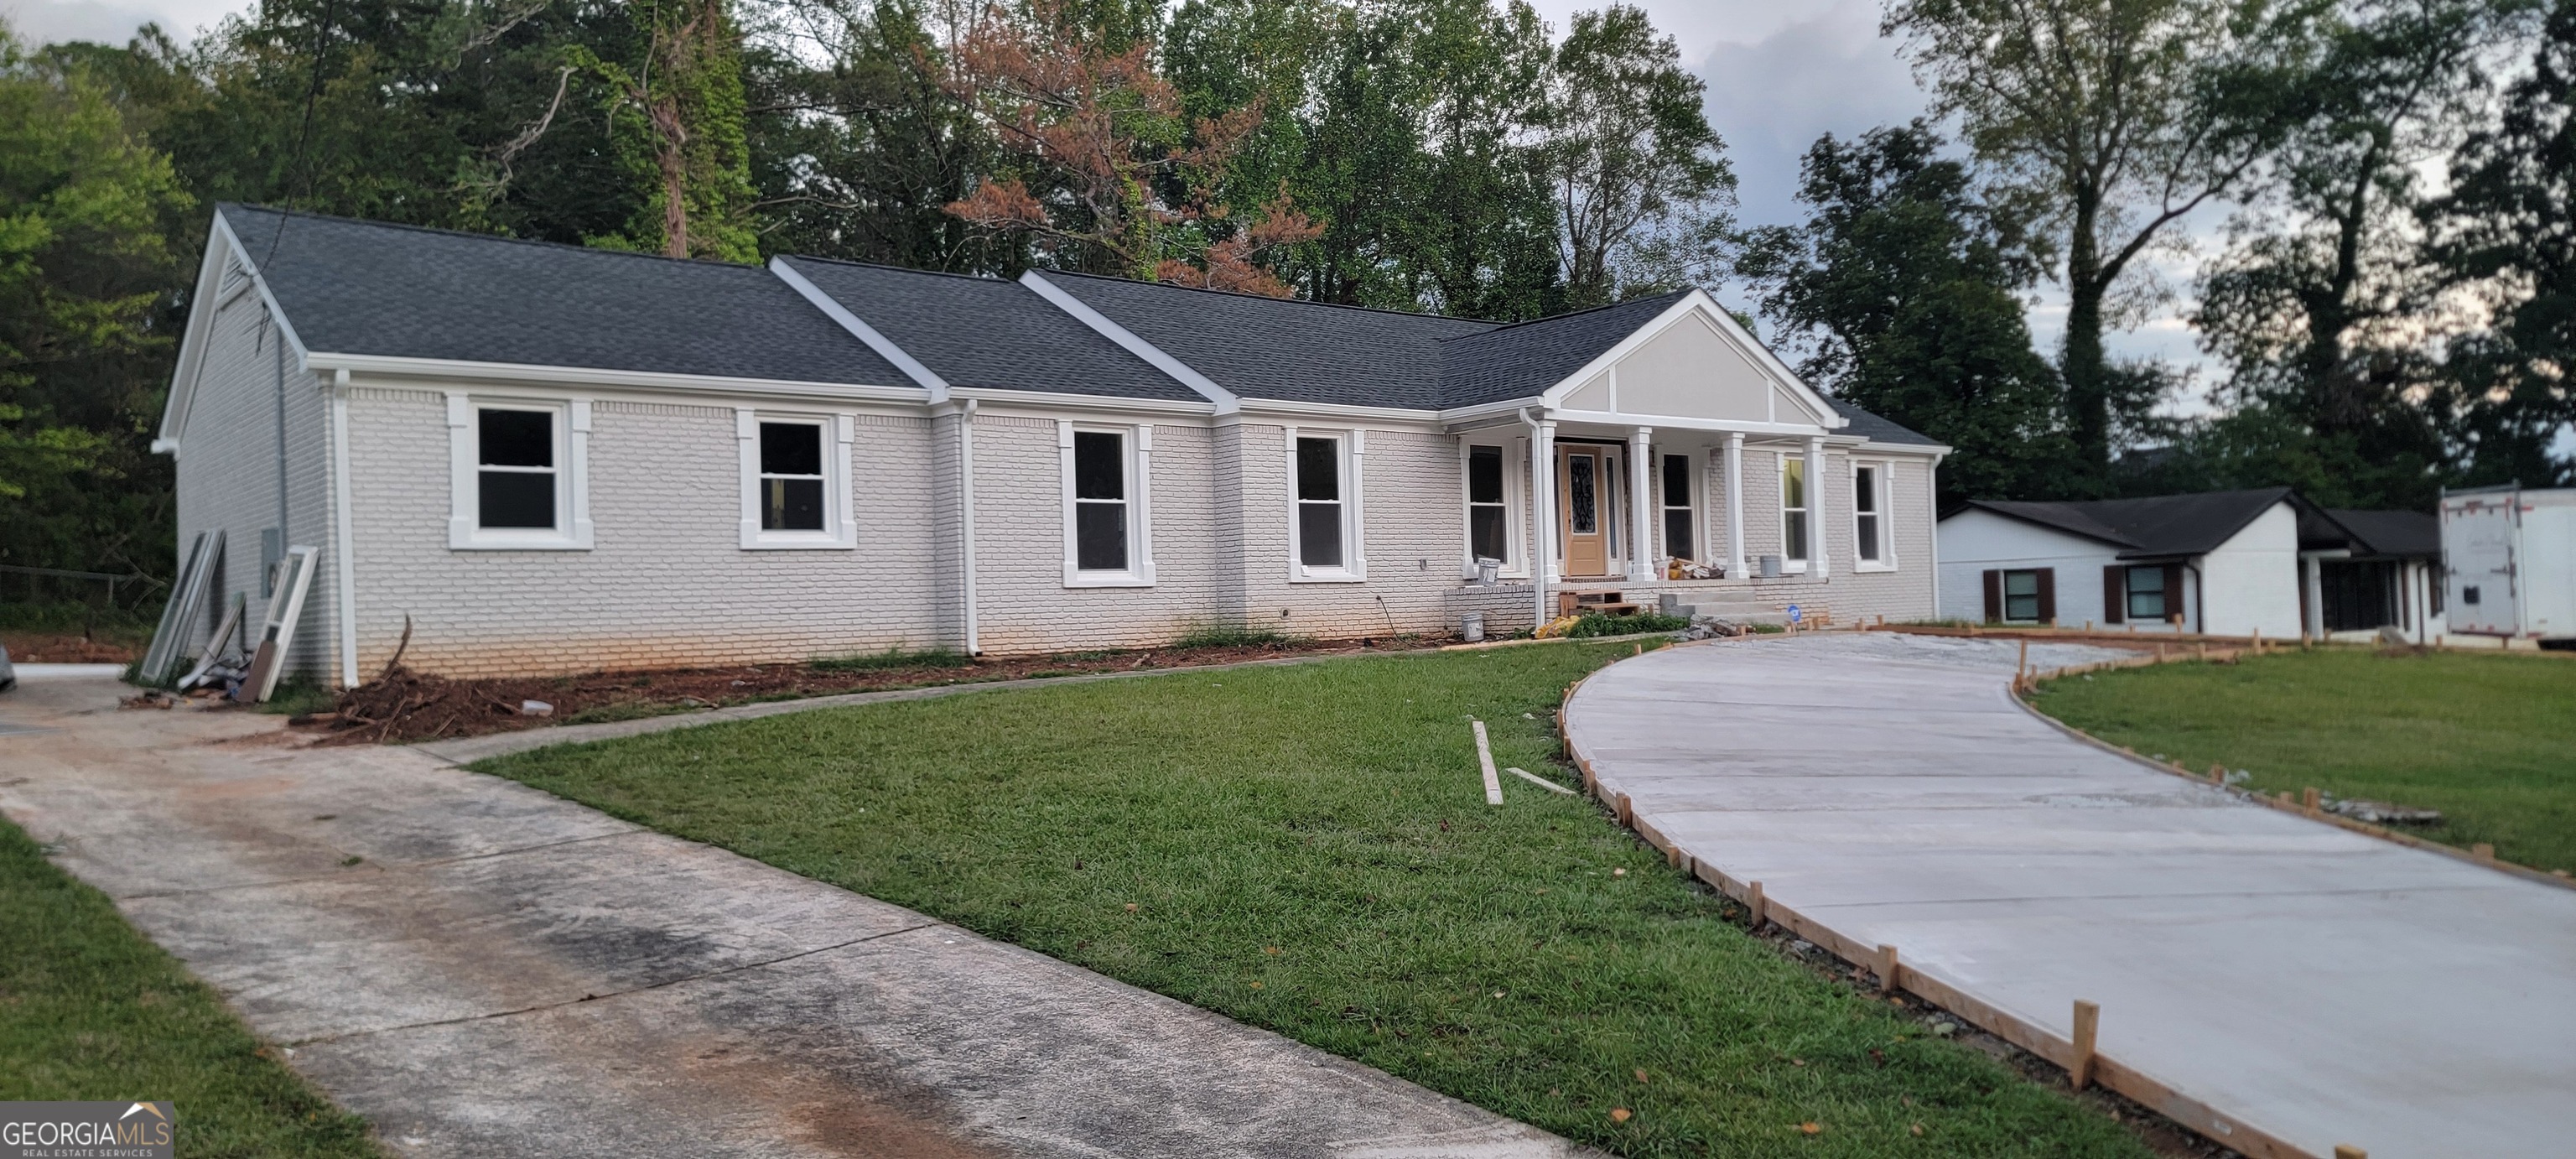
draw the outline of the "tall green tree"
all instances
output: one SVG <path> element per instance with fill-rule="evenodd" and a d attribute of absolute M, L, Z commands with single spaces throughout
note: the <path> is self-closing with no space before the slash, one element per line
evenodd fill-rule
<path fill-rule="evenodd" d="M 1674 38 L 1657 31 L 1643 10 L 1617 3 L 1600 11 L 1577 14 L 1553 57 L 1538 118 L 1540 162 L 1554 196 L 1567 306 L 1582 308 L 1709 279 L 1717 273 L 1731 229 L 1735 179 L 1703 108 L 1705 84 L 1681 66 Z"/>
<path fill-rule="evenodd" d="M 2440 279 L 2422 244 L 2417 217 L 2428 197 L 2422 166 L 2449 156 L 2482 120 L 2491 95 L 2481 64 L 2515 26 L 2518 4 L 2484 0 L 2361 0 L 2341 8 L 2324 26 L 2323 52 L 2293 93 L 2305 106 L 2268 163 L 2263 196 L 2231 225 L 2235 243 L 2205 274 L 2195 319 L 2207 348 L 2229 364 L 2228 402 L 2276 413 L 2221 420 L 2187 441 L 2203 469 L 2237 484 L 2292 483 L 2364 506 L 2429 507 L 2445 463 L 2446 392 L 2437 389 Z"/>
<path fill-rule="evenodd" d="M 2508 87 L 2499 123 L 2472 135 L 2453 162 L 2453 189 L 2426 209 L 2426 218 L 2435 232 L 2434 255 L 2457 284 L 2484 289 L 2493 318 L 2489 327 L 2453 342 L 2446 370 L 2456 392 L 2456 475 L 2462 482 L 2555 485 L 2576 481 L 2576 463 L 2551 451 L 2576 416 L 2576 394 L 2568 387 L 2567 368 L 2576 365 L 2576 0 L 2561 0 L 2549 11 L 2526 73 Z"/>
<path fill-rule="evenodd" d="M 150 566 L 167 541 L 153 533 L 166 509 L 166 472 L 146 456 L 145 434 L 161 397 L 154 375 L 169 342 L 153 325 L 167 301 L 178 264 L 164 238 L 190 204 L 166 161 L 128 123 L 107 82 L 57 58 L 29 58 L 6 25 L 0 23 L 0 558 L 16 563 L 123 571 Z"/>
<path fill-rule="evenodd" d="M 1966 166 L 1941 156 L 1943 141 L 1920 121 L 1879 129 L 1850 142 L 1825 135 L 1804 156 L 1799 197 L 1811 210 L 1803 227 L 1766 227 L 1753 232 L 1736 269 L 1765 290 L 1761 311 L 1807 352 L 1799 371 L 1819 388 L 1956 447 L 1939 474 L 1940 500 L 2057 498 L 2075 458 L 2052 369 L 2033 348 L 2017 293 L 2034 278 L 2013 218 L 1978 198 Z"/>
<path fill-rule="evenodd" d="M 2145 418 L 2159 398 L 2164 378 L 2117 365 L 2105 353 L 2104 330 L 2139 311 L 2147 288 L 2131 279 L 2126 301 L 2118 293 L 2139 260 L 2191 212 L 2236 190 L 2268 156 L 2298 106 L 2291 93 L 2313 50 L 2309 29 L 2324 0 L 1892 0 L 1882 31 L 1905 40 L 1919 78 L 1930 86 L 1935 114 L 1957 118 L 1996 198 L 2012 202 L 2042 226 L 2069 304 L 2059 364 L 2076 441 L 2095 487 L 2104 486 L 2120 420 Z"/>

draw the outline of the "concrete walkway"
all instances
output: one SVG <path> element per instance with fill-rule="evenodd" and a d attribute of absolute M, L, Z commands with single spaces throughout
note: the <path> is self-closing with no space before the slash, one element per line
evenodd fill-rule
<path fill-rule="evenodd" d="M 2016 659 L 2012 643 L 1870 634 L 1676 648 L 1617 663 L 1584 683 L 1568 707 L 1568 732 L 1607 790 L 1629 794 L 1636 814 L 1697 858 L 1864 946 L 1897 945 L 1905 963 L 2063 1038 L 2077 998 L 2100 1002 L 2100 1051 L 2243 1123 L 2322 1156 L 2347 1143 L 2378 1159 L 2576 1154 L 2576 892 L 2256 806 L 2078 742 L 2026 713 L 2004 691 Z M 2053 666 L 2095 658 L 2086 648 L 2033 647 L 2033 664 Z"/>
<path fill-rule="evenodd" d="M 32 730 L 0 735 L 0 808 L 221 993 L 261 1036 L 290 1046 L 290 1061 L 405 1155 L 666 1157 L 1287 1156 L 1352 1159 L 1556 1159 L 1579 1153 L 1558 1138 L 1261 1031 L 894 907 L 400 748 L 301 748 L 280 732 L 280 718 L 192 710 L 116 711 L 117 685 L 97 680 L 37 683 L 0 698 L 0 720 Z"/>

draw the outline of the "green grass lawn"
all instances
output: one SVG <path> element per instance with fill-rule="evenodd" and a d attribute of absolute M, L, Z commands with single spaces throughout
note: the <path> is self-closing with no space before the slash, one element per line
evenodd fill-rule
<path fill-rule="evenodd" d="M 2408 830 L 2451 844 L 2493 843 L 2500 858 L 2544 869 L 2576 869 L 2576 662 L 2548 657 L 2454 653 L 2383 655 L 2361 649 L 2277 653 L 2231 665 L 2172 664 L 2048 682 L 2033 702 L 2052 715 L 2112 743 L 2182 761 L 2196 771 L 2217 763 L 2252 773 L 2251 787 L 2271 792 L 2316 786 L 2328 793 L 2441 810 L 2442 826 Z"/>
<path fill-rule="evenodd" d="M 103 894 L 64 875 L 16 826 L 0 820 L 0 1100 L 172 1100 L 176 1106 L 180 1156 L 329 1157 L 379 1155 L 362 1120 L 336 1108 L 275 1059 L 206 986 L 192 979 L 178 962 L 132 929 Z"/>
<path fill-rule="evenodd" d="M 1722 900 L 1672 869 L 1590 803 L 1505 777 L 1506 806 L 1485 805 L 1467 720 L 1488 721 L 1499 762 L 1559 777 L 1549 716 L 1567 683 L 1633 647 L 1624 642 L 1334 660 L 826 710 L 496 758 L 478 766 L 626 817 L 949 920 L 1326 1049 L 1502 1113 L 1629 1155 L 2144 1155 L 2143 1144 L 2107 1118 L 1964 1045 L 1929 1037 L 1920 1021 L 1796 963 L 1724 919 Z"/>

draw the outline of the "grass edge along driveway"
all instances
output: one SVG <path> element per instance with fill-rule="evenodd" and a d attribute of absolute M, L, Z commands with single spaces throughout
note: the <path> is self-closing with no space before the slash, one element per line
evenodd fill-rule
<path fill-rule="evenodd" d="M 0 820 L 0 978 L 0 1099 L 15 1101 L 100 1100 L 171 1100 L 176 1107 L 177 1155 L 253 1159 L 355 1159 L 380 1155 L 363 1120 L 336 1107 L 295 1075 L 230 1012 L 215 993 L 127 923 L 107 896 L 46 861 L 40 846 L 15 825 Z"/>
<path fill-rule="evenodd" d="M 1621 644 L 1542 646 L 1195 673 L 808 712 L 492 758 L 474 767 L 1036 950 L 1318 1047 L 1582 1142 L 1634 1156 L 1820 1155 L 2135 1156 L 2147 1151 L 2125 1128 L 1872 998 L 1819 977 L 1724 919 L 1725 904 L 1583 801 L 1505 777 L 1506 806 L 1485 805 L 1467 720 L 1487 720 L 1499 763 L 1558 776 L 1551 716 L 1567 683 L 1631 649 Z"/>
<path fill-rule="evenodd" d="M 2546 656 L 2441 651 L 2425 653 L 2326 648 L 2247 657 L 2234 664 L 2169 664 L 2046 681 L 2030 702 L 2041 711 L 2105 741 L 2200 771 L 2216 763 L 2251 774 L 2246 786 L 2269 794 L 2315 786 L 2329 794 L 2441 810 L 2441 826 L 2395 828 L 2458 847 L 2490 842 L 2501 859 L 2545 870 L 2576 870 L 2576 698 L 2576 661 Z"/>

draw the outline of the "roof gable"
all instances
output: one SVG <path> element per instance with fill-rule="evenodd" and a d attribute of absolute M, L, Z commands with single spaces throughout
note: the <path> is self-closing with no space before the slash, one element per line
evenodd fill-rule
<path fill-rule="evenodd" d="M 1972 500 L 1967 506 L 2082 536 L 2123 548 L 2122 557 L 2203 555 L 2218 548 L 2276 505 L 2298 501 L 2289 487 L 2117 500 L 2054 502 L 2029 502 Z"/>

